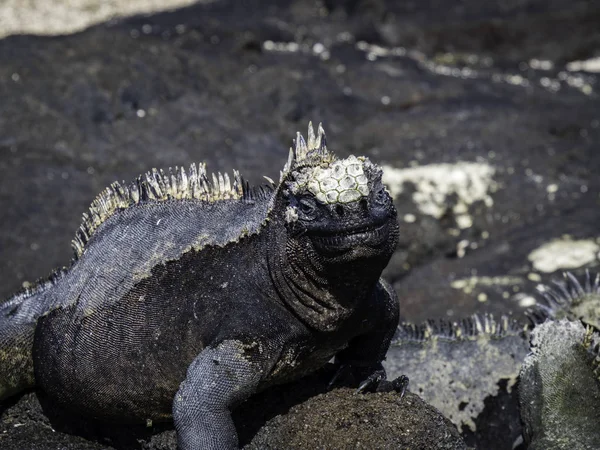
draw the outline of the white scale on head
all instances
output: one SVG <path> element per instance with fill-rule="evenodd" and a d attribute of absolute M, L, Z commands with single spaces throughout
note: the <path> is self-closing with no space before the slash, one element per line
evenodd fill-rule
<path fill-rule="evenodd" d="M 289 186 L 294 195 L 309 192 L 322 204 L 347 204 L 368 196 L 369 192 L 368 178 L 365 173 L 365 166 L 371 165 L 367 158 L 351 156 L 341 160 L 337 160 L 329 154 L 325 145 L 324 132 L 320 124 L 316 137 L 311 124 L 309 124 L 308 145 L 299 133 L 297 135 L 295 151 L 290 150 L 290 157 L 282 175 L 293 167 L 294 162 L 300 161 L 310 158 L 313 154 L 321 158 L 321 165 L 304 168 L 295 173 L 293 182 Z M 294 222 L 299 218 L 296 209 L 290 206 L 286 211 L 286 222 Z"/>
<path fill-rule="evenodd" d="M 368 179 L 364 171 L 364 163 L 368 161 L 363 157 L 350 156 L 346 159 L 333 161 L 325 167 L 318 167 L 306 169 L 298 175 L 291 187 L 292 192 L 296 194 L 308 191 L 322 204 L 347 204 L 369 195 Z M 299 218 L 296 209 L 290 206 L 286 211 L 286 222 L 294 222 Z"/>
<path fill-rule="evenodd" d="M 345 159 L 336 161 L 332 163 L 326 168 L 318 167 L 312 170 L 309 178 L 306 183 L 308 191 L 314 195 L 318 201 L 324 204 L 330 204 L 339 203 L 343 204 L 350 203 L 367 196 L 369 192 L 368 181 L 363 169 L 363 161 L 355 156 L 351 156 Z"/>

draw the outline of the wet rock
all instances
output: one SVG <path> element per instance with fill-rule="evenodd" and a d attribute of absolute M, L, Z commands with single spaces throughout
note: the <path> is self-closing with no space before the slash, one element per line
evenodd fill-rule
<path fill-rule="evenodd" d="M 502 314 L 512 312 L 518 317 L 541 300 L 541 295 L 536 295 L 536 287 L 541 283 L 549 283 L 553 279 L 561 279 L 563 270 L 571 270 L 581 277 L 586 267 L 594 268 L 598 265 L 597 252 L 589 250 L 596 247 L 599 235 L 597 226 L 598 210 L 580 200 L 576 205 L 564 212 L 557 210 L 503 232 L 499 238 L 494 237 L 465 240 L 465 254 L 459 258 L 455 249 L 444 257 L 435 258 L 416 267 L 393 284 L 403 302 L 405 315 L 417 322 L 433 317 L 461 318 L 468 311 Z M 555 270 L 544 272 L 535 267 L 536 264 L 547 264 Z M 578 268 L 573 270 L 566 262 L 573 262 Z M 539 260 L 532 259 L 537 255 Z"/>

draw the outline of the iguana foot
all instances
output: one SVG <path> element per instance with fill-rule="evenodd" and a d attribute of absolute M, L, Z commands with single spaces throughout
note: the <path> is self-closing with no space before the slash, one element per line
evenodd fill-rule
<path fill-rule="evenodd" d="M 402 375 L 391 381 L 386 380 L 386 371 L 381 367 L 374 370 L 371 368 L 369 373 L 367 367 L 356 367 L 351 364 L 341 364 L 329 383 L 328 389 L 330 389 L 341 380 L 342 384 L 348 375 L 353 375 L 355 380 L 363 380 L 359 385 L 355 393 L 378 392 L 390 392 L 394 391 L 400 394 L 400 399 L 404 396 L 409 384 L 409 377 Z"/>
<path fill-rule="evenodd" d="M 360 381 L 360 386 L 365 385 L 364 388 L 358 387 L 362 391 L 368 391 L 368 388 L 372 386 L 376 387 L 379 382 L 386 379 L 386 372 L 380 364 L 376 365 L 375 367 L 349 363 L 341 363 L 328 385 L 328 389 L 332 389 L 335 385 L 346 386 L 354 386 Z"/>
<path fill-rule="evenodd" d="M 385 370 L 381 369 L 375 371 L 371 374 L 364 380 L 361 382 L 356 391 L 356 393 L 369 392 L 376 392 L 381 383 L 387 382 L 386 379 L 386 375 Z"/>
<path fill-rule="evenodd" d="M 391 381 L 385 380 L 380 380 L 376 387 L 376 392 L 389 392 L 394 391 L 400 394 L 400 399 L 402 399 L 409 385 L 409 379 L 406 375 L 402 375 Z M 364 382 L 360 385 L 364 384 Z"/>
<path fill-rule="evenodd" d="M 340 364 L 335 373 L 329 382 L 327 388 L 329 390 L 331 390 L 336 383 L 341 379 L 344 379 L 346 375 L 350 373 L 350 366 L 347 364 Z"/>
<path fill-rule="evenodd" d="M 394 391 L 400 393 L 400 398 L 403 397 L 409 384 L 409 377 L 402 375 L 391 381 L 386 380 L 385 372 L 381 371 L 376 371 L 361 383 L 355 393 L 368 392 L 389 392 Z"/>

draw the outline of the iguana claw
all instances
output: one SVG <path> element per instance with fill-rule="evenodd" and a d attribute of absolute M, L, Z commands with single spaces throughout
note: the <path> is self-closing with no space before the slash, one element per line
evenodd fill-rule
<path fill-rule="evenodd" d="M 348 371 L 349 371 L 350 366 L 346 364 L 341 364 L 338 368 L 333 376 L 329 382 L 327 388 L 329 390 L 331 390 L 336 383 L 340 378 L 343 378 L 343 374 Z"/>
<path fill-rule="evenodd" d="M 400 394 L 400 400 L 404 396 L 409 384 L 409 377 L 402 375 L 391 381 L 385 380 L 385 373 L 381 371 L 376 371 L 360 384 L 355 393 L 366 392 L 375 388 L 373 392 L 389 392 L 394 391 Z"/>
<path fill-rule="evenodd" d="M 355 393 L 359 393 L 372 391 L 376 391 L 380 384 L 386 380 L 386 376 L 385 372 L 382 368 L 381 370 L 376 370 L 363 381 L 359 385 Z"/>

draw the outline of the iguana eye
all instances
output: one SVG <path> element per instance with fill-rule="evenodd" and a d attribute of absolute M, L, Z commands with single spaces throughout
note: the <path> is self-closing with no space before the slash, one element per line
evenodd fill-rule
<path fill-rule="evenodd" d="M 298 206 L 301 212 L 306 215 L 311 215 L 315 212 L 316 206 L 314 199 L 306 198 L 302 198 L 299 202 Z"/>
<path fill-rule="evenodd" d="M 374 197 L 374 202 L 379 205 L 384 204 L 388 201 L 388 195 L 384 187 L 383 187 L 377 191 Z"/>

